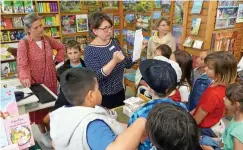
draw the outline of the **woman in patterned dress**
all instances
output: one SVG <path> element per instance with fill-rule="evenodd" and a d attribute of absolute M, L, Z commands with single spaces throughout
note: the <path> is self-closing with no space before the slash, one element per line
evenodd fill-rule
<path fill-rule="evenodd" d="M 64 45 L 59 42 L 51 37 L 44 36 L 44 30 L 43 26 L 41 22 L 42 17 L 39 16 L 35 13 L 30 13 L 24 17 L 23 21 L 24 21 L 25 30 L 27 34 L 26 39 L 20 41 L 18 45 L 17 56 L 18 77 L 21 83 L 26 87 L 30 87 L 34 83 L 42 83 L 46 85 L 53 93 L 57 94 L 57 77 L 56 73 L 55 64 L 64 60 Z M 45 138 L 47 134 L 46 130 L 46 126 L 44 125 L 43 120 L 44 116 L 48 114 L 49 109 L 43 109 L 34 112 L 30 112 L 30 118 L 31 122 L 37 124 L 42 134 L 42 142 L 49 147 L 48 143 L 46 142 Z M 53 49 L 57 49 L 57 55 L 53 61 Z"/>

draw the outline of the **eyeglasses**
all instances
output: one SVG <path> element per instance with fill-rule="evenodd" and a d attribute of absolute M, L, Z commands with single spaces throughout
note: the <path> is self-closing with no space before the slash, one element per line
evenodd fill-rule
<path fill-rule="evenodd" d="M 97 28 L 103 30 L 104 32 L 108 32 L 108 30 L 112 30 L 113 28 L 113 26 L 107 26 L 109 27 L 101 28 Z"/>

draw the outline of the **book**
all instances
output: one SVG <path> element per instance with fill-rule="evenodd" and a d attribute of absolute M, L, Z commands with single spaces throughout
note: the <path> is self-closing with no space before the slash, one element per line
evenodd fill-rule
<path fill-rule="evenodd" d="M 8 146 L 8 141 L 7 136 L 4 125 L 4 121 L 1 115 L 3 114 L 0 114 L 0 148 L 2 148 L 6 146 Z"/>
<path fill-rule="evenodd" d="M 115 16 L 113 17 L 114 19 L 113 25 L 115 26 L 119 26 L 120 24 L 120 16 Z"/>
<path fill-rule="evenodd" d="M 0 110 L 2 113 L 4 117 L 5 118 L 9 118 L 14 117 L 19 115 L 17 103 L 15 98 L 14 89 L 12 88 L 1 88 L 1 103 Z M 1 64 L 3 68 L 1 68 L 1 76 L 3 72 L 5 74 L 6 72 L 4 71 L 10 72 L 10 66 L 8 65 L 4 65 L 4 66 L 2 65 L 7 63 L 3 63 Z"/>
<path fill-rule="evenodd" d="M 127 30 L 125 29 L 123 29 L 122 33 L 123 41 L 126 42 L 127 42 Z"/>
<path fill-rule="evenodd" d="M 16 28 L 23 28 L 24 26 L 23 27 L 23 22 L 22 17 L 13 17 L 12 19 L 13 27 Z"/>
<path fill-rule="evenodd" d="M 5 29 L 12 29 L 13 27 L 13 25 L 12 18 L 3 18 L 4 26 Z"/>
<path fill-rule="evenodd" d="M 161 4 L 162 10 L 162 12 L 167 13 L 169 13 L 171 9 L 171 1 L 169 0 L 164 0 L 160 3 L 163 3 Z"/>
<path fill-rule="evenodd" d="M 175 3 L 175 13 L 174 11 L 175 24 L 182 25 L 183 24 L 183 20 L 184 10 L 183 11 L 184 6 L 183 5 L 184 1 L 176 0 Z"/>
<path fill-rule="evenodd" d="M 76 22 L 77 32 L 87 32 L 88 30 L 88 18 L 87 14 L 84 14 L 80 15 L 76 15 Z"/>
<path fill-rule="evenodd" d="M 187 37 L 184 42 L 183 45 L 183 46 L 188 47 L 192 47 L 193 41 L 194 40 L 190 37 Z"/>
<path fill-rule="evenodd" d="M 76 33 L 76 28 L 75 15 L 65 15 L 67 16 L 62 16 L 61 18 L 62 32 L 63 34 Z"/>
<path fill-rule="evenodd" d="M 136 10 L 136 0 L 123 0 L 123 11 L 126 12 L 135 12 Z"/>
<path fill-rule="evenodd" d="M 124 27 L 131 26 L 133 26 L 135 21 L 135 15 L 133 14 L 125 14 L 124 20 L 125 19 L 124 23 Z"/>
<path fill-rule="evenodd" d="M 103 10 L 118 10 L 119 1 L 102 1 L 102 4 Z"/>
<path fill-rule="evenodd" d="M 157 9 L 161 9 L 162 5 L 161 7 L 161 0 L 155 0 L 154 3 L 154 8 Z"/>
<path fill-rule="evenodd" d="M 53 37 L 58 37 L 59 35 L 59 33 L 56 27 L 51 27 L 53 28 L 50 28 L 52 38 Z"/>
<path fill-rule="evenodd" d="M 119 41 L 120 35 L 120 29 L 114 29 L 114 38 L 118 39 Z"/>
<path fill-rule="evenodd" d="M 4 0 L 2 4 L 2 12 L 5 13 L 13 13 L 12 1 Z"/>
<path fill-rule="evenodd" d="M 81 1 L 64 0 L 61 0 L 60 3 L 60 11 L 63 12 L 81 12 Z"/>
<path fill-rule="evenodd" d="M 22 150 L 32 146 L 35 145 L 35 144 L 32 131 L 31 129 L 29 116 L 28 114 L 24 114 L 24 115 L 17 116 L 13 118 L 5 120 L 4 119 L 4 123 L 8 139 L 8 142 L 11 144 L 18 144 L 19 148 Z"/>
<path fill-rule="evenodd" d="M 142 12 L 147 13 L 148 12 L 152 12 L 152 2 L 151 1 L 143 0 L 139 0 L 141 1 L 137 1 L 136 6 L 137 13 L 138 12 Z"/>
<path fill-rule="evenodd" d="M 203 41 L 199 40 L 194 40 L 193 47 L 193 48 L 197 49 L 201 49 L 202 47 Z"/>
<path fill-rule="evenodd" d="M 152 17 L 145 15 L 136 14 L 136 29 L 142 29 L 142 31 L 146 32 L 150 32 L 150 18 Z"/>
<path fill-rule="evenodd" d="M 17 13 L 24 13 L 24 7 L 22 1 L 16 0 L 14 0 L 13 3 L 14 12 Z"/>
<path fill-rule="evenodd" d="M 53 26 L 54 24 L 54 20 L 52 16 L 46 16 L 45 19 L 45 25 L 48 26 Z"/>
<path fill-rule="evenodd" d="M 6 42 L 9 41 L 10 41 L 9 36 L 7 31 L 2 31 L 2 41 Z"/>
<path fill-rule="evenodd" d="M 88 45 L 88 39 L 86 35 L 81 35 L 83 36 L 76 36 L 76 41 L 80 43 L 81 52 L 83 52 L 85 47 Z"/>
<path fill-rule="evenodd" d="M 134 44 L 135 35 L 135 31 L 131 30 L 127 30 L 127 45 L 129 46 L 133 46 Z"/>
<path fill-rule="evenodd" d="M 192 26 L 191 29 L 190 34 L 194 35 L 198 35 L 199 30 L 201 22 L 201 18 L 193 18 L 192 22 Z"/>
<path fill-rule="evenodd" d="M 203 1 L 204 0 L 194 0 L 193 3 L 192 9 L 191 12 L 193 14 L 200 14 L 202 9 Z"/>

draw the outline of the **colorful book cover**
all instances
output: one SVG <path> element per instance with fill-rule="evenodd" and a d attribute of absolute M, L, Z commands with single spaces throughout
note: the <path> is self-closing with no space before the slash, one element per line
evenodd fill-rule
<path fill-rule="evenodd" d="M 53 27 L 49 29 L 52 31 L 51 32 L 51 36 L 54 37 L 58 37 L 59 35 L 57 29 L 58 28 Z"/>
<path fill-rule="evenodd" d="M 115 16 L 113 17 L 114 19 L 114 23 L 113 21 L 114 26 L 119 26 L 120 24 L 120 16 Z"/>
<path fill-rule="evenodd" d="M 119 40 L 120 38 L 120 29 L 114 29 L 114 38 L 115 38 Z"/>
<path fill-rule="evenodd" d="M 17 35 L 17 31 L 9 31 L 10 42 L 11 41 L 16 41 L 17 40 L 16 33 Z"/>
<path fill-rule="evenodd" d="M 243 21 L 243 4 L 239 4 L 237 15 L 236 23 L 242 23 Z"/>
<path fill-rule="evenodd" d="M 190 37 L 187 37 L 184 42 L 183 45 L 183 46 L 188 47 L 192 47 L 193 41 L 194 40 Z"/>
<path fill-rule="evenodd" d="M 17 13 L 24 13 L 24 7 L 22 1 L 16 0 L 14 0 L 13 3 L 14 12 Z"/>
<path fill-rule="evenodd" d="M 25 13 L 34 12 L 33 1 L 31 0 L 24 0 L 24 3 Z"/>
<path fill-rule="evenodd" d="M 4 123 L 8 139 L 9 143 L 12 144 L 18 144 L 19 148 L 22 150 L 32 146 L 35 145 L 33 134 L 31 128 L 29 116 L 28 114 L 24 114 L 24 115 L 17 116 L 13 118 L 4 120 Z"/>
<path fill-rule="evenodd" d="M 119 2 L 120 1 L 102 1 L 102 4 L 103 10 L 118 10 Z"/>
<path fill-rule="evenodd" d="M 127 42 L 127 30 L 125 29 L 123 29 L 122 33 L 123 41 L 126 42 Z"/>
<path fill-rule="evenodd" d="M 190 34 L 194 35 L 198 35 L 199 30 L 201 22 L 201 18 L 193 18 L 192 22 L 192 26 L 191 29 Z"/>
<path fill-rule="evenodd" d="M 152 12 L 152 1 L 142 0 L 138 1 L 137 0 L 136 7 L 137 12 L 142 12 L 147 13 L 148 12 Z"/>
<path fill-rule="evenodd" d="M 12 18 L 3 18 L 4 24 L 5 29 L 12 29 L 13 27 L 13 25 Z"/>
<path fill-rule="evenodd" d="M 2 148 L 6 146 L 8 146 L 8 141 L 7 136 L 4 125 L 4 121 L 1 115 L 0 118 L 0 148 Z"/>
<path fill-rule="evenodd" d="M 199 40 L 194 40 L 193 47 L 193 48 L 197 49 L 201 49 L 203 44 L 203 41 Z"/>
<path fill-rule="evenodd" d="M 136 0 L 123 0 L 123 11 L 126 12 L 135 12 L 136 10 Z"/>
<path fill-rule="evenodd" d="M 162 0 L 161 4 L 162 2 L 161 6 L 162 4 L 162 12 L 167 13 L 169 13 L 171 9 L 171 1 L 169 0 Z"/>
<path fill-rule="evenodd" d="M 62 27 L 62 32 L 63 34 L 76 33 L 76 28 L 75 15 L 65 15 L 67 16 L 62 16 L 61 19 L 62 25 L 61 23 Z"/>
<path fill-rule="evenodd" d="M 157 9 L 161 9 L 162 5 L 161 4 L 161 0 L 155 0 L 154 3 L 154 8 Z"/>
<path fill-rule="evenodd" d="M 2 4 L 2 12 L 5 13 L 13 13 L 13 8 L 11 2 L 12 4 L 12 1 L 4 0 Z"/>
<path fill-rule="evenodd" d="M 76 20 L 77 32 L 87 32 L 88 30 L 88 18 L 87 14 L 84 14 L 80 15 L 76 15 Z"/>
<path fill-rule="evenodd" d="M 14 29 L 15 28 L 23 28 L 24 26 L 23 27 L 23 22 L 22 17 L 13 17 L 12 20 Z"/>
<path fill-rule="evenodd" d="M 204 0 L 194 0 L 193 3 L 193 5 L 191 13 L 194 14 L 200 14 L 202 9 L 203 1 Z"/>
<path fill-rule="evenodd" d="M 83 36 L 76 36 L 76 41 L 80 43 L 80 47 L 82 52 L 84 51 L 84 49 L 88 44 L 88 39 L 86 35 L 81 35 Z"/>
<path fill-rule="evenodd" d="M 13 88 L 1 88 L 1 103 L 0 110 L 3 114 L 5 118 L 18 116 L 19 115 L 18 108 L 15 97 L 14 90 Z M 1 74 L 2 76 L 2 72 L 4 74 L 10 72 L 10 66 L 8 65 L 4 65 L 4 66 L 2 65 L 6 63 L 2 63 Z"/>
<path fill-rule="evenodd" d="M 184 1 L 176 0 L 174 4 L 175 4 L 175 13 L 174 11 L 175 24 L 177 24 L 182 25 L 183 23 L 183 19 L 184 11 L 183 13 L 184 9 L 183 11 L 184 6 L 183 5 Z"/>
<path fill-rule="evenodd" d="M 81 1 L 66 0 L 61 0 L 60 3 L 60 11 L 63 12 L 81 12 L 82 8 L 81 10 Z"/>
<path fill-rule="evenodd" d="M 7 51 L 7 50 L 9 46 L 8 44 L 1 44 L 0 55 L 1 56 L 1 60 L 5 60 L 14 59 L 14 56 L 10 55 L 12 54 Z"/>
<path fill-rule="evenodd" d="M 53 18 L 52 16 L 46 16 L 45 19 L 45 25 L 48 26 L 53 26 L 54 25 Z"/>
<path fill-rule="evenodd" d="M 125 16 L 124 27 L 131 26 L 133 26 L 135 21 L 135 15 L 133 14 L 126 14 Z"/>
<path fill-rule="evenodd" d="M 10 41 L 9 36 L 7 31 L 2 31 L 2 40 L 5 42 Z"/>
<path fill-rule="evenodd" d="M 135 35 L 135 31 L 129 30 L 127 30 L 127 45 L 129 46 L 133 46 L 134 44 Z"/>

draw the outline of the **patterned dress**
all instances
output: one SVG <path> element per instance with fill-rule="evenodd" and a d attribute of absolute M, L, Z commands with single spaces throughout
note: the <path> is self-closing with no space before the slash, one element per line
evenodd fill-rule
<path fill-rule="evenodd" d="M 21 40 L 18 45 L 17 56 L 18 77 L 20 80 L 29 79 L 31 82 L 31 84 L 36 83 L 42 83 L 46 85 L 52 92 L 56 94 L 57 92 L 57 78 L 55 66 L 53 59 L 53 49 L 57 49 L 56 62 L 60 62 L 64 60 L 64 48 L 63 44 L 62 44 L 53 38 L 51 36 L 49 41 L 43 37 L 42 40 L 42 48 L 39 47 L 36 42 L 32 40 L 30 36 L 25 37 L 28 41 L 29 45 L 29 49 L 27 50 L 24 40 Z M 43 121 L 44 116 L 49 112 L 48 109 L 42 109 L 44 110 L 40 110 L 33 112 L 30 113 L 30 119 L 33 124 L 34 121 L 37 125 L 38 124 L 42 123 Z M 50 40 L 51 44 L 49 42 Z"/>

